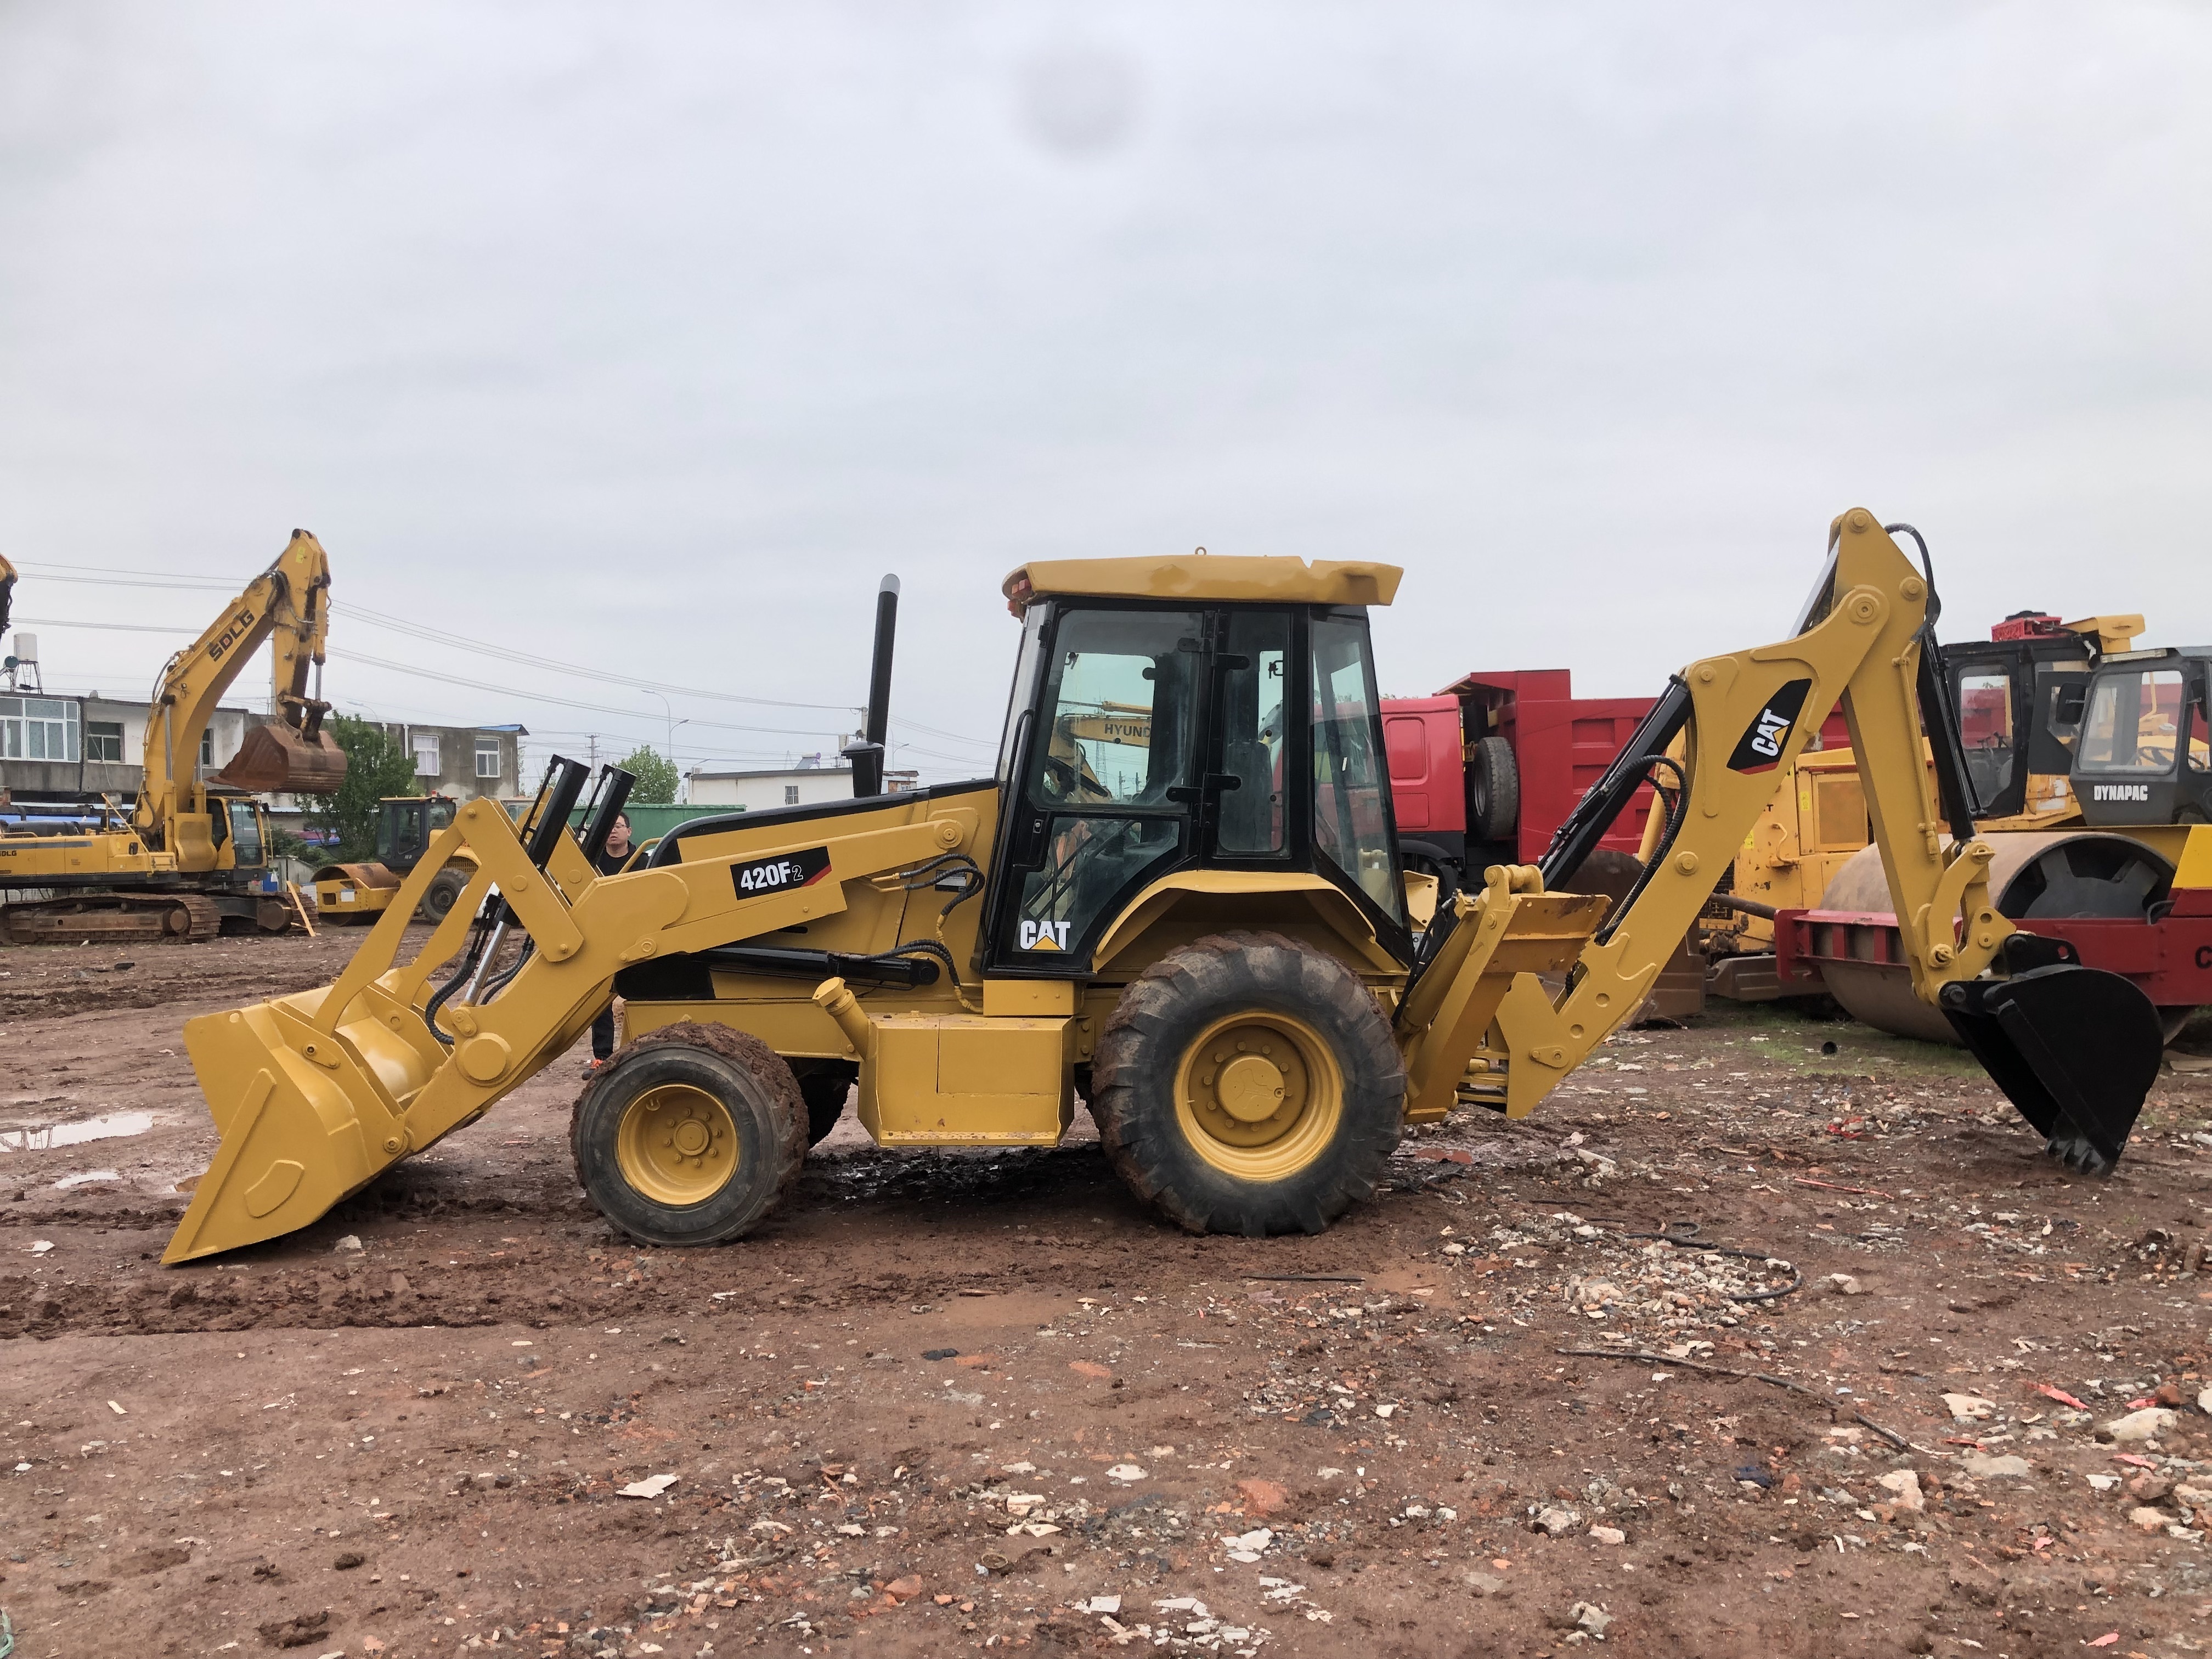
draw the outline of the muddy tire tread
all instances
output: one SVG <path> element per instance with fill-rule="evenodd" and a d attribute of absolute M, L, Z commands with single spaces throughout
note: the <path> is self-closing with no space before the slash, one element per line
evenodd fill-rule
<path fill-rule="evenodd" d="M 705 1049 L 750 1073 L 772 1097 L 779 1130 L 775 1152 L 779 1163 L 774 1194 L 744 1231 L 752 1231 L 782 1207 L 799 1182 L 808 1144 L 808 1111 L 789 1065 L 759 1038 L 731 1027 L 702 1022 L 679 1022 L 659 1028 L 620 1048 L 580 1092 L 572 1107 L 569 1136 L 572 1165 L 582 1187 L 581 1131 L 584 1109 L 599 1085 L 613 1073 L 618 1062 L 634 1054 L 657 1047 L 684 1046 Z M 609 1216 L 610 1224 L 621 1225 Z"/>
<path fill-rule="evenodd" d="M 1168 953 L 1128 985 L 1101 1036 L 1094 1060 L 1092 1110 L 1110 1166 L 1138 1196 L 1189 1232 L 1237 1231 L 1255 1237 L 1294 1231 L 1316 1234 L 1356 1204 L 1372 1197 L 1402 1133 L 1405 1080 L 1402 1060 L 1370 992 L 1347 967 L 1332 957 L 1273 931 L 1237 931 L 1204 938 Z M 1173 1157 L 1161 1142 L 1176 1133 L 1173 1102 L 1144 1101 L 1138 1091 L 1146 1085 L 1170 1095 L 1179 1054 L 1166 1052 L 1171 1027 L 1191 1006 L 1256 1005 L 1310 1016 L 1325 1009 L 1355 1050 L 1336 1055 L 1345 1077 L 1347 1132 L 1320 1184 L 1303 1181 L 1241 1214 L 1176 1189 Z"/>

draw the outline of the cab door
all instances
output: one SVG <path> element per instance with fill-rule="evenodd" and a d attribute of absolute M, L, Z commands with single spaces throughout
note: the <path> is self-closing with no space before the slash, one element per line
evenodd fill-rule
<path fill-rule="evenodd" d="M 1046 620 L 1041 645 L 1043 669 L 1033 708 L 1015 713 L 1027 729 L 1015 745 L 985 958 L 993 971 L 1073 976 L 1085 972 L 1100 929 L 1149 882 L 1194 857 L 1208 661 L 1207 616 L 1203 611 L 1165 608 L 1062 606 Z"/>
<path fill-rule="evenodd" d="M 228 802 L 234 869 L 260 869 L 265 863 L 265 839 L 259 809 L 252 801 L 235 799 Z"/>

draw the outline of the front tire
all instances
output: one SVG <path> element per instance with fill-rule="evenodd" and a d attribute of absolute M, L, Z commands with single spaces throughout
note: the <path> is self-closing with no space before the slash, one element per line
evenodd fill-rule
<path fill-rule="evenodd" d="M 1170 953 L 1128 987 L 1101 1038 L 1095 1060 L 1093 1110 L 1109 1158 L 1133 1190 L 1187 1230 L 1259 1236 L 1298 1231 L 1318 1234 L 1354 1203 L 1371 1196 L 1403 1132 L 1404 1065 L 1373 995 L 1341 962 L 1278 933 L 1240 932 L 1207 937 Z"/>
<path fill-rule="evenodd" d="M 684 1022 L 659 1029 L 620 1051 L 596 1074 L 578 1099 L 572 1118 L 571 1145 L 580 1182 L 595 1206 L 617 1227 L 641 1243 L 665 1245 L 712 1244 L 739 1237 L 773 1212 L 796 1183 L 806 1147 L 807 1111 L 788 1066 L 757 1037 L 719 1025 Z"/>

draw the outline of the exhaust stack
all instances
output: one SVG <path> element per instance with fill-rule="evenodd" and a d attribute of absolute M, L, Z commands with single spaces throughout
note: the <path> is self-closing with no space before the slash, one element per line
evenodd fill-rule
<path fill-rule="evenodd" d="M 852 763 L 855 799 L 878 796 L 883 790 L 892 659 L 900 581 L 895 574 L 886 574 L 879 586 L 869 690 L 861 740 L 842 750 L 842 755 Z"/>

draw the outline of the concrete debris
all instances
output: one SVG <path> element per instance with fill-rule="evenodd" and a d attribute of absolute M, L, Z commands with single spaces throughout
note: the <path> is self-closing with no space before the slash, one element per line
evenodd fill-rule
<path fill-rule="evenodd" d="M 1879 1477 L 1877 1484 L 1892 1495 L 1891 1500 L 1899 1510 L 1917 1513 L 1924 1510 L 1924 1500 L 1917 1471 L 1909 1468 L 1889 1472 Z"/>
<path fill-rule="evenodd" d="M 2130 1443 L 2150 1441 L 2172 1430 L 2179 1421 L 2178 1413 L 2171 1409 L 2157 1407 L 2147 1407 L 2110 1421 L 2098 1429 L 2097 1438 L 2118 1443 Z"/>
<path fill-rule="evenodd" d="M 1946 1392 L 1940 1398 L 1955 1421 L 1974 1421 L 1987 1420 L 1995 1417 L 1998 1409 L 1996 1402 L 1977 1395 Z"/>
<path fill-rule="evenodd" d="M 1614 1620 L 1613 1617 L 1595 1604 L 1577 1601 L 1570 1610 L 1570 1615 L 1579 1628 L 1601 1639 L 1604 1637 L 1605 1632 Z"/>

